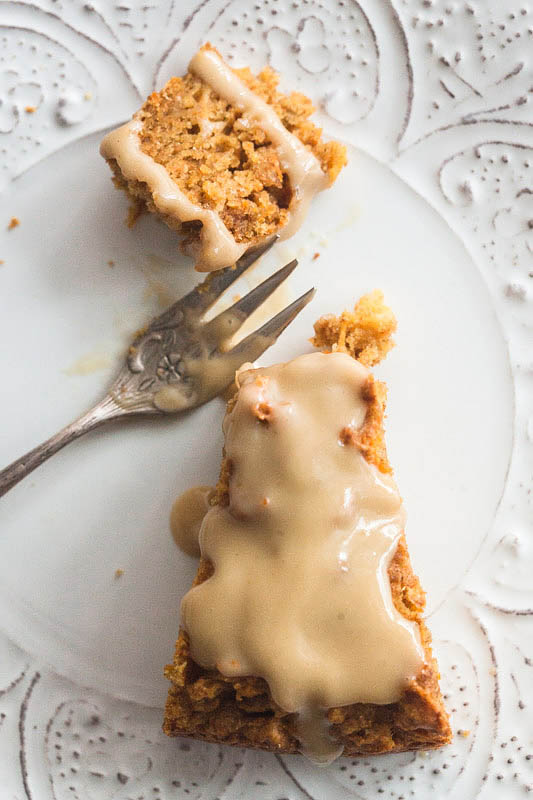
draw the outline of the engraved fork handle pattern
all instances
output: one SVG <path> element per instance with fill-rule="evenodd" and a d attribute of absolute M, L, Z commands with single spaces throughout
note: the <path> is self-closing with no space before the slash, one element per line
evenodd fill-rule
<path fill-rule="evenodd" d="M 53 455 L 71 442 L 97 427 L 110 420 L 125 416 L 128 412 L 118 406 L 111 397 L 107 396 L 104 399 L 57 433 L 0 471 L 0 497 L 7 493 L 10 489 Z"/>

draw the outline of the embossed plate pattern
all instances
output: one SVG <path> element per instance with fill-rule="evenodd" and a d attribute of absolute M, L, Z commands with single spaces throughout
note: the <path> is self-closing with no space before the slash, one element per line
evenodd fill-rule
<path fill-rule="evenodd" d="M 533 616 L 531 506 L 533 427 L 533 113 L 533 7 L 527 2 L 487 0 L 212 0 L 87 3 L 76 0 L 0 1 L 0 210 L 1 462 L 7 462 L 75 416 L 100 394 L 130 333 L 194 282 L 191 266 L 177 254 L 173 234 L 150 218 L 130 232 L 123 226 L 125 202 L 113 189 L 96 149 L 103 130 L 127 118 L 152 88 L 182 70 L 198 45 L 209 38 L 233 64 L 271 65 L 282 72 L 282 86 L 299 88 L 313 97 L 326 132 L 349 143 L 350 164 L 332 191 L 319 197 L 303 230 L 277 252 L 302 261 L 287 293 L 318 285 L 317 299 L 268 356 L 279 360 L 301 352 L 316 315 L 339 309 L 373 286 L 380 286 L 399 317 L 398 347 L 379 372 L 390 383 L 389 436 L 391 455 L 409 511 L 408 536 L 415 565 L 428 591 L 428 606 L 455 736 L 452 746 L 438 753 L 340 761 L 323 771 L 302 760 L 166 739 L 159 729 L 165 690 L 160 668 L 171 655 L 180 597 L 194 573 L 194 562 L 176 553 L 168 535 L 167 510 L 180 487 L 214 479 L 219 457 L 222 404 L 217 401 L 177 422 L 140 423 L 78 442 L 9 494 L 0 505 L 0 800 L 256 799 L 347 798 L 518 798 L 533 790 Z M 21 224 L 7 231 L 12 216 Z"/>

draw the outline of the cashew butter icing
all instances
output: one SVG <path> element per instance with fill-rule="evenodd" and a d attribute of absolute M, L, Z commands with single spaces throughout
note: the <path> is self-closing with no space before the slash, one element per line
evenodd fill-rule
<path fill-rule="evenodd" d="M 163 165 L 157 162 L 142 150 L 140 136 L 143 126 L 140 111 L 131 120 L 105 136 L 99 149 L 104 158 L 116 160 L 125 179 L 146 183 L 151 193 L 153 201 L 158 211 L 184 222 L 195 220 L 201 221 L 196 268 L 200 271 L 212 271 L 235 263 L 249 246 L 250 242 L 238 243 L 217 212 L 191 201 L 172 178 Z M 281 233 L 281 239 L 292 235 L 301 224 L 313 195 L 327 187 L 328 179 L 315 155 L 294 135 L 287 130 L 272 108 L 250 90 L 213 50 L 201 49 L 191 61 L 188 69 L 202 79 L 218 95 L 243 113 L 243 118 L 258 123 L 264 130 L 279 154 L 281 165 L 289 176 L 292 192 L 288 221 Z M 211 128 L 208 119 L 202 125 L 202 135 L 208 135 Z"/>
<path fill-rule="evenodd" d="M 136 115 L 131 121 L 106 135 L 101 144 L 100 153 L 105 159 L 115 159 L 119 165 L 123 176 L 128 180 L 135 180 L 146 183 L 152 194 L 153 201 L 159 212 L 176 217 L 181 221 L 199 220 L 203 223 L 199 233 L 200 239 L 199 261 L 196 266 L 201 271 L 209 271 L 224 267 L 236 262 L 248 247 L 247 243 L 238 244 L 217 213 L 192 202 L 173 180 L 163 165 L 159 164 L 142 150 L 139 137 L 142 127 L 142 122 Z"/>
<path fill-rule="evenodd" d="M 198 539 L 202 521 L 209 508 L 209 502 L 214 492 L 213 487 L 207 486 L 198 486 L 189 489 L 179 496 L 174 503 L 170 515 L 170 526 L 172 535 L 176 544 L 182 552 L 196 558 L 200 556 L 200 551 Z"/>
<path fill-rule="evenodd" d="M 207 512 L 198 535 L 202 556 L 214 565 L 214 574 L 190 590 L 181 603 L 182 624 L 189 636 L 192 658 L 199 664 L 228 676 L 256 675 L 265 679 L 278 706 L 296 714 L 301 750 L 319 763 L 328 763 L 341 752 L 328 733 L 326 709 L 356 703 L 388 704 L 397 701 L 424 661 L 417 627 L 394 608 L 387 571 L 405 522 L 403 505 L 392 477 L 370 464 L 355 444 L 342 435 L 346 428 L 357 430 L 364 424 L 367 408 L 365 391 L 370 371 L 344 353 L 312 353 L 270 368 L 240 370 L 239 393 L 224 421 L 225 453 L 230 465 L 229 506 L 216 505 Z"/>

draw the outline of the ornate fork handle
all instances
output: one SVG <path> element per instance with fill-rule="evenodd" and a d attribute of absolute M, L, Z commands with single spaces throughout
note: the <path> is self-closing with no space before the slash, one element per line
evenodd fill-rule
<path fill-rule="evenodd" d="M 110 396 L 106 396 L 103 400 L 60 431 L 15 461 L 7 467 L 0 471 L 0 497 L 7 493 L 10 489 L 45 461 L 68 444 L 93 429 L 109 420 L 123 416 L 128 413 L 116 403 Z"/>
<path fill-rule="evenodd" d="M 255 361 L 278 337 L 315 294 L 313 288 L 272 317 L 230 349 L 226 347 L 227 342 L 243 323 L 291 273 L 297 265 L 296 259 L 290 262 L 209 321 L 205 321 L 204 314 L 256 259 L 272 247 L 278 237 L 272 237 L 263 244 L 249 251 L 233 266 L 214 273 L 136 334 L 129 349 L 125 365 L 103 400 L 73 422 L 0 472 L 0 497 L 45 461 L 69 443 L 109 420 L 132 415 L 146 415 L 157 416 L 176 413 L 201 405 L 221 393 L 232 382 L 236 369 L 244 362 Z"/>

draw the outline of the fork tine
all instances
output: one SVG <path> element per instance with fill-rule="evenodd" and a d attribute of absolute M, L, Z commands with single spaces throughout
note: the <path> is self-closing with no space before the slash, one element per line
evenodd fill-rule
<path fill-rule="evenodd" d="M 279 235 L 275 234 L 258 246 L 248 249 L 235 265 L 221 270 L 210 273 L 204 282 L 198 286 L 190 294 L 192 295 L 196 290 L 201 296 L 201 301 L 208 303 L 204 306 L 204 310 L 210 305 L 256 261 L 263 255 L 268 252 L 279 239 Z M 186 301 L 189 296 L 188 294 L 184 299 Z"/>
<path fill-rule="evenodd" d="M 254 361 L 274 343 L 283 331 L 309 302 L 314 296 L 317 291 L 313 288 L 305 293 L 237 344 L 222 357 L 228 356 L 233 362 L 238 355 L 241 364 L 245 361 Z"/>
<path fill-rule="evenodd" d="M 177 323 L 185 311 L 194 311 L 198 315 L 204 313 L 221 295 L 234 282 L 257 260 L 263 255 L 270 250 L 279 238 L 277 234 L 269 238 L 263 243 L 255 247 L 248 249 L 235 265 L 209 273 L 205 280 L 199 284 L 190 292 L 175 303 L 158 317 L 153 320 L 149 329 L 156 330 L 164 328 Z"/>
<path fill-rule="evenodd" d="M 294 259 L 261 283 L 230 307 L 212 319 L 204 326 L 203 333 L 207 340 L 212 339 L 215 346 L 235 333 L 252 313 L 261 306 L 266 299 L 281 285 L 294 270 L 298 264 L 298 260 Z"/>
<path fill-rule="evenodd" d="M 276 315 L 254 332 L 245 338 L 229 351 L 222 353 L 212 353 L 219 368 L 209 375 L 209 385 L 203 389 L 202 402 L 218 395 L 228 387 L 236 371 L 244 362 L 256 360 L 274 343 L 282 332 L 313 297 L 315 293 L 314 287 Z"/>

